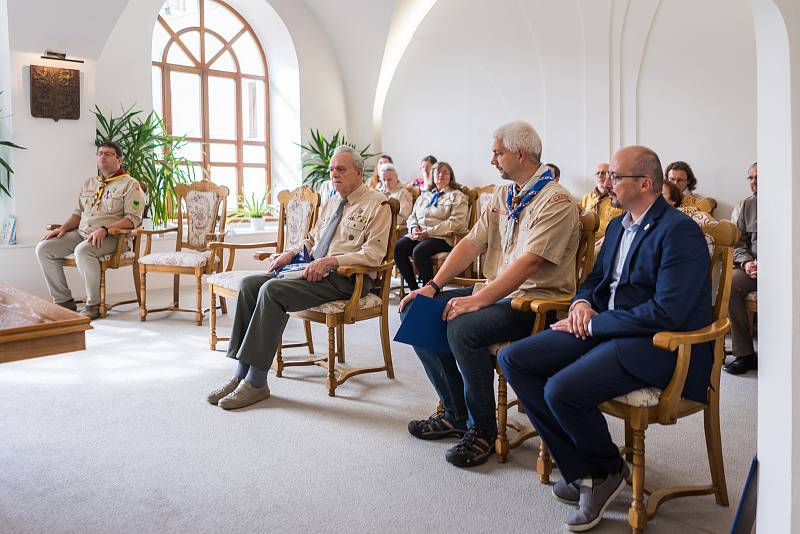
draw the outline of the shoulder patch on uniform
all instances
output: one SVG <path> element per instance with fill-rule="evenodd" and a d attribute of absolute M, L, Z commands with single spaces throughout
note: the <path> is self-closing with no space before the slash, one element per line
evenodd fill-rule
<path fill-rule="evenodd" d="M 551 198 L 550 202 L 554 203 L 558 202 L 571 200 L 571 196 L 569 194 L 563 193 L 555 193 Z"/>

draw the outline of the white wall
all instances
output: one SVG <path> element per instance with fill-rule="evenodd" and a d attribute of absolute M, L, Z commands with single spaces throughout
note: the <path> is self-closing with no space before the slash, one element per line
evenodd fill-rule
<path fill-rule="evenodd" d="M 0 0 L 0 92 L 0 136 L 1 140 L 13 140 L 12 121 L 6 116 L 10 113 L 11 105 L 11 95 L 8 83 L 11 77 L 7 8 L 7 0 Z M 13 200 L 5 195 L 0 195 L 0 221 L 13 212 Z M 5 147 L 0 147 L 0 155 L 14 168 L 13 152 Z"/>
<path fill-rule="evenodd" d="M 543 159 L 560 165 L 564 182 L 577 196 L 593 187 L 592 171 L 596 163 L 624 144 L 643 143 L 658 151 L 664 164 L 681 158 L 693 165 L 700 180 L 699 192 L 715 197 L 720 205 L 717 216 L 728 217 L 732 205 L 748 194 L 744 178 L 748 164 L 755 158 L 755 50 L 749 0 L 640 0 L 566 0 L 558 3 L 541 0 L 499 0 L 490 4 L 479 0 L 439 0 L 420 25 L 398 68 L 387 99 L 383 119 L 383 150 L 395 156 L 403 179 L 415 176 L 420 158 L 428 152 L 451 162 L 460 181 L 473 186 L 496 181 L 496 172 L 488 164 L 491 133 L 500 123 L 520 118 L 532 122 L 543 136 Z"/>

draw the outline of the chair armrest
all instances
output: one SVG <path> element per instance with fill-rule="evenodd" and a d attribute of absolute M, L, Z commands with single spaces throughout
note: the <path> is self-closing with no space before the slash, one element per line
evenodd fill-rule
<path fill-rule="evenodd" d="M 261 252 L 256 252 L 253 254 L 253 258 L 259 261 L 263 261 L 271 258 L 276 255 L 277 251 L 276 252 L 272 252 L 260 251 Z M 277 244 L 276 247 L 277 249 Z"/>
<path fill-rule="evenodd" d="M 53 230 L 59 229 L 62 225 L 60 224 L 50 224 L 46 226 L 46 230 L 50 231 Z"/>
<path fill-rule="evenodd" d="M 375 267 L 353 266 L 340 266 L 336 272 L 343 276 L 349 276 L 357 274 L 365 275 L 371 273 L 375 273 L 387 271 L 394 266 L 394 262 L 385 262 Z"/>
<path fill-rule="evenodd" d="M 149 230 L 139 227 L 135 232 L 139 235 L 151 236 L 156 235 L 161 235 L 172 232 L 177 232 L 179 228 L 173 227 L 156 230 Z"/>
<path fill-rule="evenodd" d="M 234 243 L 215 241 L 211 241 L 208 245 L 210 249 L 240 250 L 245 249 L 262 248 L 273 247 L 277 248 L 277 242 L 274 241 L 270 242 L 244 243 Z M 264 254 L 269 254 L 265 252 Z"/>
<path fill-rule="evenodd" d="M 688 372 L 692 351 L 692 345 L 716 340 L 723 341 L 725 335 L 730 328 L 730 322 L 728 318 L 722 318 L 708 326 L 691 332 L 660 332 L 653 336 L 653 343 L 655 347 L 672 351 L 677 348 L 678 352 L 674 371 L 672 377 L 660 396 L 658 408 L 658 420 L 661 425 L 673 424 L 677 422 L 677 409 L 684 387 Z"/>
<path fill-rule="evenodd" d="M 224 241 L 225 233 L 215 232 L 211 233 L 207 233 L 206 232 L 205 239 L 207 243 L 213 241 L 221 242 Z"/>
<path fill-rule="evenodd" d="M 136 230 L 137 229 L 124 229 L 112 227 L 108 229 L 108 235 L 127 235 L 134 234 Z"/>
<path fill-rule="evenodd" d="M 474 285 L 480 283 L 486 283 L 488 279 L 482 278 L 475 278 L 459 277 L 455 277 L 449 282 L 454 284 L 463 286 Z"/>
<path fill-rule="evenodd" d="M 730 328 L 730 322 L 728 318 L 723 318 L 716 321 L 710 325 L 694 331 L 686 332 L 670 332 L 666 331 L 655 334 L 653 338 L 653 345 L 664 350 L 675 351 L 680 345 L 687 344 L 692 345 L 712 341 L 726 334 Z"/>

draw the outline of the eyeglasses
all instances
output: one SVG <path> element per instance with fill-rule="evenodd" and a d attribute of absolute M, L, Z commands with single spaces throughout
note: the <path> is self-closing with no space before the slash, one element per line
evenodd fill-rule
<path fill-rule="evenodd" d="M 750 182 L 755 181 L 757 181 L 757 175 L 752 175 L 754 176 L 748 176 L 747 175 L 746 180 Z"/>
<path fill-rule="evenodd" d="M 632 175 L 622 176 L 612 172 L 609 174 L 612 184 L 614 185 L 618 184 L 622 179 L 629 178 L 633 179 L 646 178 L 650 178 L 650 175 Z"/>
<path fill-rule="evenodd" d="M 106 156 L 109 157 L 117 157 L 117 156 L 116 152 L 112 151 L 98 151 L 97 154 L 98 157 Z"/>

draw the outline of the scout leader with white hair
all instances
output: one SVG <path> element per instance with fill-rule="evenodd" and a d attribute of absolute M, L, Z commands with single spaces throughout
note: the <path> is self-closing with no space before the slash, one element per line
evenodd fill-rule
<path fill-rule="evenodd" d="M 511 308 L 511 298 L 570 298 L 575 292 L 575 259 L 580 233 L 578 208 L 567 189 L 554 182 L 550 168 L 541 164 L 541 142 L 534 128 L 525 122 L 514 122 L 501 127 L 494 134 L 491 162 L 509 184 L 499 188 L 489 201 L 472 230 L 452 251 L 441 268 L 427 285 L 409 294 L 400 304 L 401 312 L 418 294 L 446 301 L 443 318 L 447 320 L 447 335 L 451 352 L 441 353 L 420 347 L 413 347 L 444 406 L 443 412 L 408 424 L 408 431 L 417 438 L 430 440 L 459 435 L 460 441 L 446 452 L 446 460 L 456 466 L 469 467 L 484 463 L 492 452 L 497 429 L 494 390 L 494 365 L 489 350 L 490 344 L 529 337 L 534 319 L 532 314 Z M 443 287 L 481 255 L 485 254 L 485 275 L 488 283 L 477 293 L 471 288 L 442 291 Z"/>
<path fill-rule="evenodd" d="M 370 189 L 362 182 L 363 160 L 351 147 L 339 146 L 334 152 L 329 168 L 332 184 L 337 194 L 324 205 L 317 222 L 307 239 L 298 248 L 286 251 L 271 262 L 266 273 L 249 276 L 243 280 L 237 298 L 237 304 L 227 356 L 238 361 L 233 377 L 208 395 L 207 401 L 226 409 L 241 408 L 268 398 L 267 371 L 271 366 L 291 311 L 303 310 L 331 301 L 351 298 L 354 288 L 354 279 L 334 272 L 341 266 L 378 267 L 387 252 L 387 239 L 391 222 L 391 211 L 384 194 Z M 275 272 L 289 264 L 305 248 L 314 258 L 303 271 L 302 278 L 283 278 Z M 369 291 L 370 285 L 365 277 L 362 297 Z"/>
<path fill-rule="evenodd" d="M 397 221 L 405 221 L 411 212 L 414 200 L 411 193 L 399 179 L 395 166 L 390 163 L 379 165 L 378 172 L 380 179 L 380 185 L 379 190 L 391 198 L 397 199 L 400 205 Z"/>

